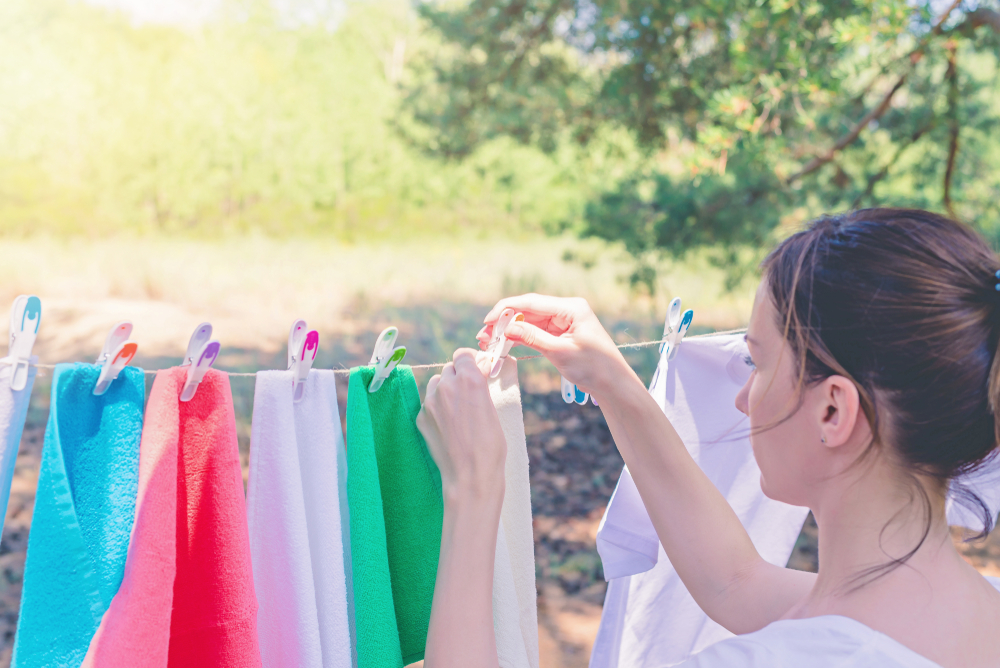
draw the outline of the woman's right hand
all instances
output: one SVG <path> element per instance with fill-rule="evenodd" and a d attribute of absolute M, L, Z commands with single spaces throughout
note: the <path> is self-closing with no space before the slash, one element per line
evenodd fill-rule
<path fill-rule="evenodd" d="M 525 322 L 511 322 L 504 332 L 508 340 L 534 349 L 541 353 L 555 366 L 562 376 L 586 392 L 603 394 L 607 385 L 620 379 L 623 372 L 634 375 L 613 341 L 584 298 L 562 298 L 533 294 L 501 299 L 484 319 L 485 325 L 478 335 L 480 347 L 485 349 L 491 338 L 493 327 L 504 309 L 511 308 L 524 314 Z"/>

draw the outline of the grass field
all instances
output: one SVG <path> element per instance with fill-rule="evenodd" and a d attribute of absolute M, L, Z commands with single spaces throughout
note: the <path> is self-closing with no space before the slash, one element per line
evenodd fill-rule
<path fill-rule="evenodd" d="M 338 350 L 369 327 L 390 320 L 401 328 L 401 342 L 411 347 L 409 362 L 435 362 L 457 345 L 473 343 L 467 335 L 499 297 L 531 291 L 586 297 L 623 341 L 636 339 L 638 327 L 659 328 L 668 300 L 678 294 L 695 310 L 695 328 L 728 328 L 746 323 L 752 299 L 751 287 L 723 294 L 721 273 L 698 261 L 661 268 L 660 291 L 653 297 L 632 292 L 622 278 L 630 269 L 628 258 L 615 249 L 570 238 L 476 238 L 413 240 L 397 243 L 348 245 L 324 239 L 279 240 L 261 237 L 212 240 L 157 238 L 58 241 L 51 239 L 0 242 L 0 304 L 8 303 L 19 293 L 39 294 L 43 303 L 43 323 L 37 350 L 44 362 L 60 361 L 99 352 L 105 333 L 119 319 L 131 319 L 135 326 L 133 338 L 139 342 L 139 360 L 180 355 L 195 324 L 210 319 L 224 350 L 280 351 L 292 320 L 302 317 L 321 332 L 321 359 L 324 365 L 347 365 L 366 355 Z M 580 259 L 566 262 L 567 254 Z"/>

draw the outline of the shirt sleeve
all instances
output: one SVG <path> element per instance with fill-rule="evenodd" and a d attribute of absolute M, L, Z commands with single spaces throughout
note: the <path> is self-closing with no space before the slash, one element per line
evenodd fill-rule
<path fill-rule="evenodd" d="M 778 668 L 783 665 L 775 653 L 758 641 L 744 637 L 734 637 L 714 644 L 688 659 L 678 664 L 672 664 L 677 668 Z"/>

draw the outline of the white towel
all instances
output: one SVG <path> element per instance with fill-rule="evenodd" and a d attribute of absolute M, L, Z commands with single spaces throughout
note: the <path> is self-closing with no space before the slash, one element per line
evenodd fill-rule
<path fill-rule="evenodd" d="M 696 461 L 732 505 L 762 557 L 773 564 L 786 565 L 808 511 L 765 498 L 759 486 L 760 474 L 749 443 L 749 420 L 735 408 L 734 399 L 751 372 L 745 361 L 747 354 L 742 335 L 728 335 L 686 339 L 667 370 L 661 369 L 650 391 L 668 417 Z M 590 668 L 648 668 L 671 665 L 732 634 L 707 617 L 684 587 L 660 545 L 655 530 L 626 467 L 599 528 L 597 546 L 610 582 L 590 663 Z"/>
<path fill-rule="evenodd" d="M 331 370 L 310 370 L 301 402 L 293 404 L 291 371 L 264 371 L 257 374 L 253 413 L 247 503 L 248 520 L 255 591 L 259 605 L 257 625 L 263 668 L 351 668 L 351 653 L 338 480 L 338 451 L 344 449 L 334 375 Z"/>
<path fill-rule="evenodd" d="M 10 363 L 10 358 L 2 358 L 0 362 L 0 449 L 0 512 L 0 535 L 4 524 L 16 458 L 18 453 L 34 380 L 36 376 L 36 366 L 29 367 L 28 378 L 25 388 L 17 392 L 11 389 L 10 380 L 13 367 Z M 32 356 L 32 363 L 37 362 L 37 357 Z"/>
<path fill-rule="evenodd" d="M 539 660 L 534 551 L 527 453 L 516 363 L 513 358 L 507 358 L 500 374 L 489 382 L 491 397 L 498 413 L 507 444 L 505 471 L 505 493 L 498 536 L 493 585 L 494 625 L 501 668 L 538 668 Z"/>

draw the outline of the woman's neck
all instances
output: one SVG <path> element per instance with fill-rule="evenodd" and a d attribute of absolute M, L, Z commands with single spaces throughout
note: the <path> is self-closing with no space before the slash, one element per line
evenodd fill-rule
<path fill-rule="evenodd" d="M 867 582 L 873 582 L 880 573 L 890 574 L 893 560 L 905 560 L 906 565 L 900 568 L 922 570 L 935 567 L 942 560 L 960 559 L 951 542 L 946 520 L 944 495 L 926 482 L 896 473 L 884 463 L 877 462 L 868 467 L 860 466 L 858 472 L 844 475 L 842 484 L 832 484 L 825 490 L 813 509 L 819 529 L 819 574 L 810 599 L 839 599 L 849 595 Z"/>

